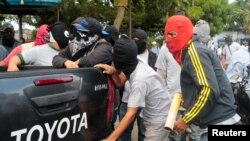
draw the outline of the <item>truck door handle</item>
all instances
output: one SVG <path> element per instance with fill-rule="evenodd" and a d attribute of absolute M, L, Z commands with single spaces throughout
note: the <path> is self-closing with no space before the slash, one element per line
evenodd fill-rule
<path fill-rule="evenodd" d="M 72 101 L 77 99 L 79 94 L 78 95 L 79 91 L 77 90 L 70 90 L 72 91 L 56 94 L 44 96 L 35 97 L 31 98 L 31 101 L 35 103 L 37 105 L 35 106 L 42 107 L 49 106 L 51 105 L 63 103 Z"/>

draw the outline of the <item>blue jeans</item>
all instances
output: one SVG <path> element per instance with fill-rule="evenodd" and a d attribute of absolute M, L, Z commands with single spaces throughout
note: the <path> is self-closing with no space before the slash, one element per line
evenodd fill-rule
<path fill-rule="evenodd" d="M 208 141 L 208 133 L 207 132 L 202 134 L 201 133 L 200 141 Z"/>
<path fill-rule="evenodd" d="M 114 109 L 111 121 L 111 129 L 114 130 L 115 128 L 115 123 L 117 119 L 117 117 L 119 113 L 119 108 L 118 107 Z"/>
<path fill-rule="evenodd" d="M 131 137 L 134 124 L 135 120 L 137 120 L 138 130 L 138 141 L 144 141 L 145 135 L 144 136 L 145 130 L 145 129 L 143 125 L 143 120 L 139 115 L 141 110 L 139 107 L 138 110 L 134 120 L 133 121 L 122 134 L 119 138 L 118 141 L 131 141 Z M 127 103 L 122 102 L 120 105 L 119 112 L 119 119 L 122 120 L 122 119 L 125 115 L 127 110 Z"/>
<path fill-rule="evenodd" d="M 184 133 L 176 132 L 174 131 L 170 132 L 169 136 L 169 140 L 172 141 L 186 141 L 187 136 L 189 140 L 190 141 L 200 141 L 200 138 L 202 129 L 200 129 L 200 127 L 193 124 L 192 123 L 189 127 L 192 131 L 193 132 L 188 132 Z"/>

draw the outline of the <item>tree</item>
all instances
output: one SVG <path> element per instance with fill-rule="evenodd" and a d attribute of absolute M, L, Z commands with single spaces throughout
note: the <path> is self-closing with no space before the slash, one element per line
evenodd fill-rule
<path fill-rule="evenodd" d="M 235 8 L 233 12 L 232 17 L 236 23 L 242 26 L 243 27 L 243 31 L 247 33 L 250 33 L 250 9 L 249 11 L 250 5 L 250 1 L 248 0 L 238 0 L 236 3 L 237 8 Z"/>
<path fill-rule="evenodd" d="M 114 3 L 114 5 L 118 7 L 117 12 L 116 18 L 115 19 L 113 25 L 119 30 L 122 23 L 122 19 L 123 20 L 126 8 L 128 5 L 128 0 L 115 0 Z"/>
<path fill-rule="evenodd" d="M 228 0 L 205 0 L 207 1 L 201 0 L 189 0 L 192 4 L 187 10 L 188 15 L 190 18 L 194 23 L 198 21 L 200 19 L 206 20 L 209 23 L 211 31 L 211 35 L 213 35 L 217 33 L 220 33 L 225 27 L 225 25 L 227 25 L 229 18 L 229 16 L 232 10 L 228 3 Z"/>

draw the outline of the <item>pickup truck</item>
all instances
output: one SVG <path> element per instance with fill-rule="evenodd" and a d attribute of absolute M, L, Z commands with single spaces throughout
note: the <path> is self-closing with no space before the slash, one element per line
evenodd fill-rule
<path fill-rule="evenodd" d="M 20 67 L 20 72 L 6 72 L 6 68 L 2 67 L 0 69 L 0 140 L 3 141 L 83 141 L 98 141 L 106 137 L 111 131 L 111 118 L 113 109 L 114 97 L 114 88 L 108 76 L 103 74 L 100 69 L 96 68 L 63 69 L 57 69 L 50 67 L 36 67 L 26 66 L 24 67 Z"/>

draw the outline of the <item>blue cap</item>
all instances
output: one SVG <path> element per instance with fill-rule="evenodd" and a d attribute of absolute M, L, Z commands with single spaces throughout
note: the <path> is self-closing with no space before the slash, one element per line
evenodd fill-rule
<path fill-rule="evenodd" d="M 109 33 L 105 31 L 102 30 L 102 26 L 101 25 L 96 19 L 90 17 L 84 18 L 83 19 L 71 25 L 74 26 L 78 31 L 83 32 L 85 32 L 93 35 L 95 34 L 99 35 L 103 34 L 104 35 L 109 35 Z"/>

